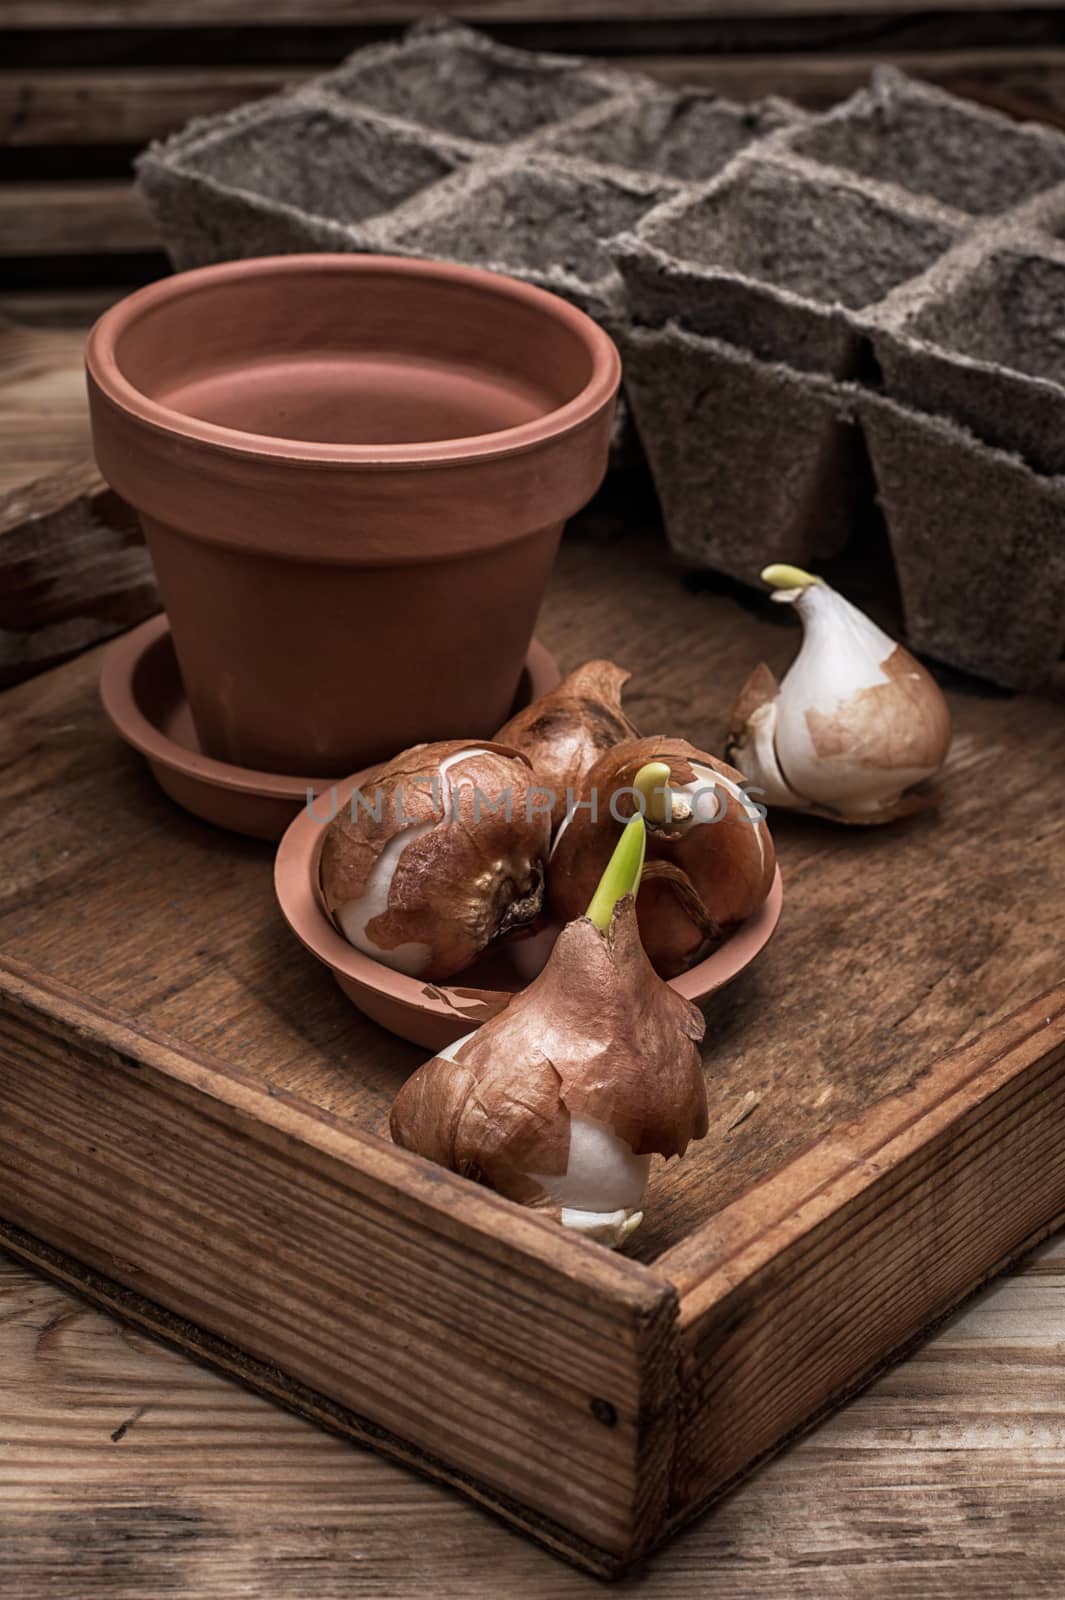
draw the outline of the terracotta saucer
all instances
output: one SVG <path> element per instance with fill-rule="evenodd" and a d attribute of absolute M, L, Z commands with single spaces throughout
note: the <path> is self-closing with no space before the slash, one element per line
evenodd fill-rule
<path fill-rule="evenodd" d="M 121 637 L 106 651 L 99 688 L 105 712 L 122 739 L 145 756 L 158 783 L 179 805 L 208 822 L 253 837 L 276 841 L 306 805 L 308 790 L 318 793 L 328 788 L 332 780 L 261 772 L 230 765 L 201 754 L 177 665 L 166 616 L 160 613 Z M 552 690 L 561 679 L 552 655 L 534 638 L 527 653 L 515 709 Z"/>
<path fill-rule="evenodd" d="M 284 917 L 305 947 L 331 970 L 339 986 L 361 1011 L 394 1033 L 434 1052 L 467 1033 L 501 1009 L 505 996 L 524 987 L 541 970 L 560 929 L 555 924 L 532 938 L 512 941 L 491 951 L 450 984 L 433 984 L 395 972 L 361 953 L 345 940 L 326 913 L 320 891 L 319 860 L 326 822 L 334 812 L 332 793 L 317 817 L 304 806 L 285 832 L 275 860 L 275 890 Z M 738 975 L 763 949 L 776 927 L 782 907 L 782 883 L 778 867 L 766 904 L 716 951 L 670 983 L 687 998 L 699 1004 Z M 336 807 L 343 808 L 356 786 L 372 783 L 374 767 L 335 785 Z"/>

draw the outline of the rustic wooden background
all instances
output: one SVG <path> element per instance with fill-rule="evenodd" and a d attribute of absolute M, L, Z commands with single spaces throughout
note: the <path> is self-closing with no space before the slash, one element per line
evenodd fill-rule
<path fill-rule="evenodd" d="M 873 64 L 889 59 L 930 80 L 1019 116 L 1035 116 L 1065 126 L 1065 10 L 1038 0 L 993 6 L 941 0 L 932 9 L 880 0 L 715 0 L 457 0 L 434 7 L 403 0 L 0 0 L 0 308 L 37 318 L 86 317 L 126 288 L 158 274 L 164 265 L 153 229 L 130 186 L 130 160 L 137 149 L 197 116 L 228 108 L 334 63 L 360 44 L 394 35 L 417 16 L 446 9 L 512 44 L 578 51 L 629 62 L 670 82 L 699 82 L 743 100 L 774 91 L 820 107 L 865 81 Z"/>
<path fill-rule="evenodd" d="M 101 1315 L 0 1257 L 0 1593 L 28 1600 L 159 1600 L 164 1594 L 310 1600 L 347 1596 L 577 1596 L 595 1587 L 444 1490 L 336 1440 Z M 981 1297 L 922 1350 L 773 1465 L 619 1587 L 727 1600 L 962 1600 L 1059 1600 L 1065 1589 L 1065 1242 L 1059 1239 Z M 390 35 L 428 7 L 387 0 L 0 0 L 0 311 L 59 331 L 6 332 L 0 360 L 0 489 L 10 489 L 83 454 L 85 411 L 75 360 L 87 319 L 126 289 L 166 267 L 129 184 L 129 160 L 145 140 L 328 65 L 359 44 Z M 627 59 L 669 81 L 700 81 L 742 99 L 774 91 L 820 106 L 851 90 L 882 59 L 1009 112 L 1065 125 L 1065 10 L 1045 3 L 982 6 L 939 0 L 933 11 L 869 0 L 829 5 L 819 0 L 471 0 L 448 8 L 509 42 Z"/>

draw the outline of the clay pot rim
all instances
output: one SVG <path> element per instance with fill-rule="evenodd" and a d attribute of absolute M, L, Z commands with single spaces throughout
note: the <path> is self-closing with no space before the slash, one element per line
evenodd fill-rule
<path fill-rule="evenodd" d="M 588 423 L 613 399 L 621 379 L 621 359 L 611 337 L 584 312 L 548 291 L 498 272 L 446 262 L 385 255 L 334 253 L 305 253 L 234 260 L 173 274 L 130 294 L 103 313 L 90 332 L 85 352 L 89 378 L 111 404 L 154 431 L 194 442 L 228 456 L 280 459 L 292 465 L 354 467 L 370 470 L 423 465 L 441 467 L 521 454 Z M 463 283 L 484 292 L 521 301 L 570 327 L 587 349 L 593 365 L 588 383 L 572 400 L 526 423 L 486 434 L 392 445 L 329 444 L 247 432 L 193 418 L 149 398 L 123 375 L 115 352 L 121 335 L 144 313 L 165 302 L 191 297 L 206 287 L 250 277 L 298 275 L 310 268 L 319 273 L 389 273 Z"/>
<path fill-rule="evenodd" d="M 464 1020 L 461 1005 L 448 1000 L 448 994 L 472 993 L 462 974 L 439 982 L 405 974 L 381 964 L 351 945 L 337 928 L 325 908 L 320 886 L 319 862 L 327 824 L 304 810 L 290 823 L 279 844 L 274 863 L 274 894 L 286 922 L 303 947 L 339 979 L 387 998 L 405 1010 L 453 1024 Z M 737 927 L 718 949 L 683 973 L 669 980 L 670 987 L 697 1005 L 733 979 L 759 955 L 775 931 L 782 911 L 783 889 L 779 865 L 765 901 L 753 915 Z M 353 789 L 371 777 L 379 768 L 369 767 L 334 785 L 339 809 L 347 803 Z"/>
<path fill-rule="evenodd" d="M 136 693 L 137 671 L 170 630 L 166 612 L 160 612 L 109 643 L 101 666 L 99 693 L 105 714 L 120 738 L 150 762 L 183 777 L 217 789 L 305 805 L 308 791 L 317 794 L 341 783 L 339 779 L 282 774 L 238 766 L 210 757 L 168 736 L 145 712 Z M 553 658 L 538 638 L 531 639 L 523 670 L 530 679 L 532 700 L 561 680 Z"/>

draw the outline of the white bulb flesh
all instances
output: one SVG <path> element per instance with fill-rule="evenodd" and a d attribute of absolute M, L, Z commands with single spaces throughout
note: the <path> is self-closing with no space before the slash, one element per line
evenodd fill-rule
<path fill-rule="evenodd" d="M 766 804 L 802 810 L 810 804 L 791 789 L 785 780 L 776 757 L 775 740 L 777 721 L 777 703 L 775 699 L 758 706 L 749 716 L 741 735 L 730 751 L 728 758 L 743 769 L 759 800 Z"/>
<path fill-rule="evenodd" d="M 392 881 L 401 856 L 410 843 L 428 833 L 436 826 L 435 822 L 426 822 L 402 831 L 389 840 L 371 870 L 364 893 L 360 897 L 347 901 L 337 909 L 337 920 L 345 936 L 353 946 L 377 961 L 409 976 L 416 976 L 425 970 L 431 957 L 430 947 L 422 942 L 409 941 L 389 949 L 378 945 L 367 931 L 368 922 L 387 911 Z"/>
<path fill-rule="evenodd" d="M 554 856 L 562 837 L 576 812 L 568 809 L 556 832 L 549 854 L 549 860 Z"/>
<path fill-rule="evenodd" d="M 804 628 L 800 651 L 782 681 L 776 701 L 775 758 L 786 785 L 807 801 L 847 814 L 874 813 L 905 790 L 931 776 L 935 768 L 922 767 L 902 768 L 861 760 L 859 750 L 844 750 L 837 754 L 818 752 L 808 720 L 809 711 L 829 720 L 863 691 L 897 684 L 883 668 L 898 647 L 888 635 L 840 594 L 823 584 L 813 584 L 801 590 L 780 591 L 774 598 L 796 604 Z M 871 744 L 876 740 L 877 724 L 871 723 Z"/>
<path fill-rule="evenodd" d="M 529 1174 L 560 1208 L 600 1215 L 632 1210 L 640 1205 L 650 1169 L 651 1155 L 636 1155 L 629 1145 L 604 1124 L 590 1117 L 573 1114 L 570 1119 L 570 1142 L 566 1173 L 559 1175 Z"/>
<path fill-rule="evenodd" d="M 561 1225 L 614 1249 L 642 1222 L 641 1203 L 651 1164 L 651 1155 L 637 1156 L 628 1144 L 602 1123 L 588 1116 L 572 1115 L 570 1121 L 570 1145 L 566 1172 L 561 1175 L 528 1174 L 559 1209 Z M 456 1062 L 466 1044 L 474 1037 L 474 1029 L 437 1052 L 437 1059 Z"/>
<path fill-rule="evenodd" d="M 443 814 L 441 819 L 413 824 L 400 831 L 389 840 L 372 868 L 363 895 L 346 902 L 337 909 L 336 916 L 344 935 L 353 946 L 380 963 L 413 978 L 424 972 L 432 956 L 430 946 L 413 940 L 388 949 L 379 945 L 367 931 L 369 923 L 388 909 L 393 879 L 401 858 L 407 847 L 439 825 L 449 823 L 454 815 L 454 791 L 447 772 L 455 764 L 487 753 L 480 748 L 470 748 L 452 754 L 439 764 L 439 797 Z M 454 788 L 475 781 L 460 774 L 455 781 Z"/>

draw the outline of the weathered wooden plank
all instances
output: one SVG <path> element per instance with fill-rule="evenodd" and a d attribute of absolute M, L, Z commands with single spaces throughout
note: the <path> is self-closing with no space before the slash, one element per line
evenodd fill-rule
<path fill-rule="evenodd" d="M 0 317 L 0 494 L 25 484 L 38 477 L 91 457 L 91 449 L 83 369 L 84 323 L 65 329 L 25 328 Z"/>
<path fill-rule="evenodd" d="M 468 1491 L 551 1546 L 593 1570 L 609 1572 L 636 1554 L 662 1523 L 675 1422 L 675 1294 L 664 1280 L 452 1176 L 230 1066 L 181 1049 L 149 1030 L 87 1004 L 84 997 L 5 961 L 0 967 L 0 1207 L 10 1248 L 63 1272 L 49 1251 L 71 1256 L 90 1272 L 83 1289 L 274 1394 Z"/>
<path fill-rule="evenodd" d="M 50 145 L 142 144 L 173 132 L 195 117 L 214 114 L 270 94 L 308 73 L 267 66 L 260 68 L 196 67 L 84 72 L 56 70 L 0 73 L 0 144 L 13 148 Z"/>
<path fill-rule="evenodd" d="M 131 181 L 124 180 L 78 182 L 8 183 L 0 185 L 0 256 L 66 256 L 103 251 L 117 254 L 159 248 L 156 229 Z"/>
<path fill-rule="evenodd" d="M 36 330 L 68 332 L 73 329 L 82 339 L 86 330 L 99 315 L 128 291 L 118 286 L 94 288 L 59 288 L 47 286 L 8 291 L 0 287 L 0 316 Z M 34 473 L 31 459 L 11 455 L 9 470 L 13 482 L 26 482 Z M 83 407 L 79 419 L 83 430 L 87 422 Z M 2 336 L 5 340 L 10 330 L 4 329 Z M 0 395 L 4 387 L 0 381 Z"/>
<path fill-rule="evenodd" d="M 1065 126 L 1065 50 L 1047 48 L 1027 50 L 972 50 L 888 51 L 884 54 L 814 51 L 807 53 L 634 56 L 627 64 L 674 86 L 697 85 L 744 102 L 775 93 L 814 108 L 826 107 L 867 83 L 873 70 L 887 61 L 913 76 L 1021 119 L 1038 119 Z"/>
<path fill-rule="evenodd" d="M 616 0 L 461 0 L 447 9 L 450 15 L 472 22 L 564 22 L 572 20 L 695 19 L 814 16 L 819 15 L 887 16 L 912 13 L 916 7 L 901 0 L 712 0 L 709 4 L 696 0 Z M 92 27 L 195 26 L 248 22 L 245 0 L 102 0 L 4 0 L 3 20 L 8 27 Z M 403 24 L 434 13 L 436 7 L 414 0 L 269 0 L 256 7 L 256 25 L 296 22 L 304 24 Z M 980 14 L 992 11 L 1057 10 L 1056 0 L 1008 0 L 994 7 L 969 0 L 937 0 L 935 11 Z"/>
<path fill-rule="evenodd" d="M 312 76 L 314 68 L 260 67 L 191 67 L 80 72 L 56 70 L 0 74 L 0 144 L 13 149 L 65 144 L 71 146 L 123 143 L 137 146 L 175 131 L 193 117 L 217 114 Z M 648 55 L 626 58 L 622 64 L 675 85 L 695 84 L 744 101 L 775 93 L 812 105 L 829 104 L 858 88 L 885 58 L 881 53 L 813 53 Z M 1019 115 L 1065 120 L 1065 49 L 890 51 L 890 60 L 913 75 Z"/>
<path fill-rule="evenodd" d="M 161 605 L 154 574 L 135 513 L 107 487 L 91 462 L 83 461 L 0 495 L 0 686 L 6 686 L 51 667 L 158 611 Z"/>
<path fill-rule="evenodd" d="M 1065 983 L 1039 997 L 852 1123 L 838 1125 L 831 1135 L 657 1261 L 681 1292 L 683 1414 L 671 1498 L 676 1522 L 684 1520 L 786 1435 L 818 1415 L 954 1307 L 962 1296 L 1033 1244 L 1065 1210 Z"/>

